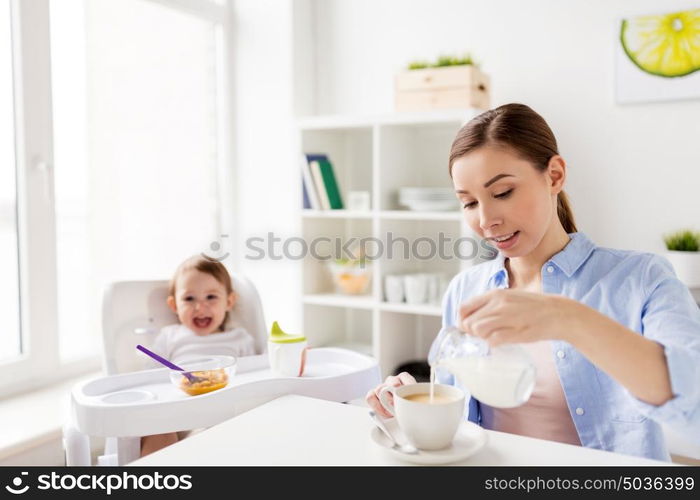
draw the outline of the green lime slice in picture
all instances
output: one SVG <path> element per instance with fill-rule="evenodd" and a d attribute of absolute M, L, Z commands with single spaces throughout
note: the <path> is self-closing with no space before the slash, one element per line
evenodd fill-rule
<path fill-rule="evenodd" d="M 662 15 L 646 15 L 623 20 L 621 28 L 620 39 L 625 53 L 636 66 L 647 73 L 663 77 L 678 77 L 687 75 L 700 69 L 700 9 L 679 12 Z"/>

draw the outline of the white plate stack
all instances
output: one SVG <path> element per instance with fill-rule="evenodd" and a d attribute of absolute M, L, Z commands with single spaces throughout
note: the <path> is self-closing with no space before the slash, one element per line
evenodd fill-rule
<path fill-rule="evenodd" d="M 399 188 L 399 203 L 410 210 L 417 211 L 447 211 L 456 209 L 459 207 L 454 191 L 450 188 L 409 187 Z"/>

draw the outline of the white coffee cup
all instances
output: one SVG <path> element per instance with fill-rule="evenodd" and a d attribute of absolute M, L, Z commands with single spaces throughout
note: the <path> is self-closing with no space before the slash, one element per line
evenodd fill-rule
<path fill-rule="evenodd" d="M 413 401 L 407 398 L 417 395 L 430 396 L 430 383 L 419 383 L 396 387 L 384 387 L 379 394 L 379 400 L 383 407 L 391 414 L 395 416 L 400 428 L 411 444 L 420 449 L 427 450 L 435 450 L 442 449 L 450 445 L 463 419 L 465 398 L 464 393 L 457 387 L 439 384 L 434 384 L 435 403 Z M 390 400 L 389 393 L 393 398 L 393 405 Z M 446 401 L 439 402 L 442 398 Z"/>
<path fill-rule="evenodd" d="M 412 304 L 422 304 L 428 302 L 428 275 L 420 273 L 416 274 L 408 274 L 404 276 L 404 281 L 406 302 Z"/>
<path fill-rule="evenodd" d="M 404 280 L 403 275 L 387 275 L 385 278 L 385 293 L 386 301 L 392 303 L 398 303 L 403 302 L 405 297 Z"/>

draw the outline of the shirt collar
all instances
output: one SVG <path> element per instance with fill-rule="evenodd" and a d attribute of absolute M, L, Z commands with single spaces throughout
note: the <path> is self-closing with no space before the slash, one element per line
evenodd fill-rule
<path fill-rule="evenodd" d="M 570 240 L 566 246 L 559 252 L 550 258 L 546 264 L 551 263 L 555 265 L 569 278 L 579 269 L 592 253 L 595 248 L 595 244 L 582 232 L 569 233 Z M 495 286 L 499 287 L 508 286 L 508 274 L 505 265 L 505 257 L 500 251 L 492 262 L 492 269 L 490 275 L 490 279 Z"/>
<path fill-rule="evenodd" d="M 500 287 L 508 287 L 508 275 L 507 271 L 505 267 L 505 258 L 502 253 L 498 252 L 495 258 L 491 261 L 492 267 L 490 278 L 493 286 Z"/>
<path fill-rule="evenodd" d="M 553 256 L 550 260 L 565 273 L 567 277 L 571 277 L 583 264 L 589 257 L 595 249 L 595 245 L 584 233 L 578 232 L 569 234 L 571 241 L 558 253 Z"/>

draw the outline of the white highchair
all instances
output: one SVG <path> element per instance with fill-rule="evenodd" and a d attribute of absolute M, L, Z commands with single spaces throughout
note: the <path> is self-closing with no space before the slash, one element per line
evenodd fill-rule
<path fill-rule="evenodd" d="M 244 275 L 233 273 L 231 278 L 239 299 L 230 314 L 228 327 L 242 326 L 254 337 L 256 355 L 238 359 L 237 371 L 229 387 L 206 395 L 189 398 L 181 394 L 173 396 L 167 368 L 146 369 L 150 364 L 134 346 L 138 344 L 150 347 L 161 327 L 177 322 L 177 316 L 167 307 L 168 281 L 127 281 L 114 283 L 106 289 L 103 302 L 103 330 L 105 377 L 78 384 L 71 393 L 71 419 L 64 426 L 64 446 L 67 465 L 91 465 L 90 450 L 90 436 L 105 437 L 105 454 L 98 458 L 98 465 L 122 465 L 137 459 L 140 453 L 140 436 L 176 430 L 185 430 L 213 425 L 284 394 L 298 394 L 341 402 L 359 398 L 380 381 L 379 367 L 374 359 L 351 351 L 329 348 L 310 349 L 307 361 L 308 368 L 302 378 L 280 378 L 270 373 L 266 352 L 267 332 L 261 302 L 255 286 Z M 151 400 L 138 401 L 132 396 L 150 392 Z"/>

